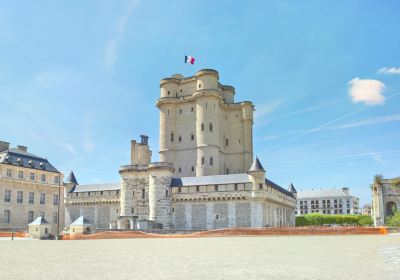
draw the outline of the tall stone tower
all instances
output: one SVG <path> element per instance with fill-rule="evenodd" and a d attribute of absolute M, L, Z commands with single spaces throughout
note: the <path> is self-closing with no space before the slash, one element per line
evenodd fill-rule
<path fill-rule="evenodd" d="M 187 77 L 180 75 L 174 75 L 169 78 L 162 79 L 160 83 L 161 95 L 156 104 L 160 111 L 160 161 L 173 163 L 175 170 L 174 175 L 179 177 L 190 176 L 200 176 L 235 173 L 243 173 L 248 170 L 252 162 L 253 153 L 252 138 L 253 112 L 253 104 L 248 101 L 234 103 L 235 88 L 220 84 L 218 71 L 210 69 L 204 69 L 197 72 L 195 76 Z"/>
<path fill-rule="evenodd" d="M 171 163 L 159 162 L 157 163 L 151 163 L 149 166 L 149 220 L 162 225 L 163 228 L 171 228 L 171 209 L 170 188 L 173 173 L 174 169 Z"/>

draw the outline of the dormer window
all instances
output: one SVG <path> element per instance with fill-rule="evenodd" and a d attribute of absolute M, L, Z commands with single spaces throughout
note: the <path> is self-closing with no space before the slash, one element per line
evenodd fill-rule
<path fill-rule="evenodd" d="M 23 163 L 22 159 L 20 158 L 18 158 L 17 161 L 18 164 L 22 165 Z"/>

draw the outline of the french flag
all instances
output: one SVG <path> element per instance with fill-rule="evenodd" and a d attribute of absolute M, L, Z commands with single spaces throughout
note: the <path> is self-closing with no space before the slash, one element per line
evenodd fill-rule
<path fill-rule="evenodd" d="M 189 56 L 185 55 L 185 63 L 187 63 L 194 64 L 195 60 L 196 59 L 192 56 Z"/>

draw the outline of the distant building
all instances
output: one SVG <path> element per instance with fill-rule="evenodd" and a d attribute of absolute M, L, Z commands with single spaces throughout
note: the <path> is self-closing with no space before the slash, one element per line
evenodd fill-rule
<path fill-rule="evenodd" d="M 365 204 L 361 209 L 360 213 L 363 215 L 372 216 L 372 208 L 371 204 Z"/>
<path fill-rule="evenodd" d="M 400 177 L 389 179 L 385 179 L 380 176 L 375 176 L 374 182 L 371 186 L 373 203 L 372 208 L 374 223 L 375 226 L 381 226 L 385 224 L 386 218 L 392 215 L 398 209 L 400 209 Z"/>
<path fill-rule="evenodd" d="M 37 156 L 28 152 L 27 147 L 21 146 L 17 146 L 17 148 L 10 148 L 7 142 L 0 141 L 0 229 L 6 229 L 13 230 L 26 229 L 28 225 L 41 216 L 49 222 L 50 233 L 55 235 L 63 230 L 64 226 L 64 218 L 63 175 L 45 158 Z"/>
<path fill-rule="evenodd" d="M 322 189 L 314 190 L 298 191 L 297 196 L 297 206 L 296 215 L 301 215 L 313 213 L 330 214 L 359 214 L 359 198 L 353 196 L 349 194 L 349 188 L 343 188 L 339 189 L 333 188 L 335 189 Z"/>

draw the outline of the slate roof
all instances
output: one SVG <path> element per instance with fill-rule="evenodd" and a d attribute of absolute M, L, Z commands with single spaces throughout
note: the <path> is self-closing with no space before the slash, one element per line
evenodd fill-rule
<path fill-rule="evenodd" d="M 258 158 L 256 157 L 251 166 L 249 170 L 249 172 L 261 171 L 265 172 L 265 171 Z"/>
<path fill-rule="evenodd" d="M 77 179 L 76 178 L 73 172 L 72 170 L 66 180 L 66 183 L 73 183 L 74 185 L 78 185 Z"/>
<path fill-rule="evenodd" d="M 297 198 L 298 200 L 305 199 L 319 198 L 338 197 L 348 198 L 353 197 L 355 197 L 345 192 L 340 188 L 341 189 L 327 189 L 313 190 L 299 191 L 297 194 Z"/>
<path fill-rule="evenodd" d="M 293 193 L 297 193 L 296 189 L 295 188 L 291 182 L 288 189 L 289 192 Z"/>
<path fill-rule="evenodd" d="M 79 218 L 74 221 L 74 222 L 69 225 L 71 226 L 92 226 L 93 224 L 87 219 L 82 216 L 79 217 Z"/>
<path fill-rule="evenodd" d="M 223 184 L 242 183 L 246 183 L 250 182 L 247 174 L 230 174 L 226 175 L 217 175 L 207 176 L 193 177 L 189 177 L 173 178 L 171 182 L 171 187 L 191 186 L 196 185 L 206 185 Z"/>
<path fill-rule="evenodd" d="M 50 224 L 41 216 L 39 216 L 39 217 L 34 220 L 34 221 L 29 224 L 30 225 L 39 225 Z"/>
<path fill-rule="evenodd" d="M 220 185 L 224 184 L 245 183 L 249 183 L 250 181 L 248 176 L 245 172 L 244 174 L 239 174 L 217 175 L 206 176 L 194 177 L 190 177 L 172 178 L 171 187 L 195 186 L 196 185 Z M 272 188 L 289 196 L 293 197 L 293 194 L 287 190 L 283 188 L 271 181 L 265 178 L 265 184 Z"/>
<path fill-rule="evenodd" d="M 52 172 L 56 172 L 59 173 L 59 171 L 46 159 L 32 154 L 15 148 L 12 148 L 7 150 L 0 152 L 0 163 L 5 164 L 22 167 L 35 169 L 40 170 L 44 170 Z"/>
<path fill-rule="evenodd" d="M 275 183 L 267 179 L 265 179 L 265 184 L 272 188 L 289 196 L 294 197 L 292 193 L 285 189 L 281 187 Z"/>
<path fill-rule="evenodd" d="M 71 192 L 75 193 L 84 192 L 106 191 L 109 190 L 120 190 L 120 183 L 103 183 L 101 184 L 94 184 L 76 185 L 75 187 Z"/>

